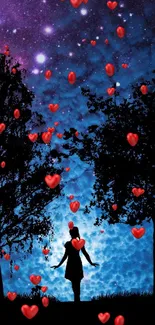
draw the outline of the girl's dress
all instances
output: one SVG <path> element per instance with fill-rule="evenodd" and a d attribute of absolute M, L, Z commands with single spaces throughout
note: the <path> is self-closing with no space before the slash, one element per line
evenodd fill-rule
<path fill-rule="evenodd" d="M 76 250 L 72 245 L 71 241 L 69 241 L 65 243 L 66 252 L 68 256 L 68 257 L 65 274 L 65 278 L 71 281 L 78 280 L 76 279 L 80 280 L 84 277 L 83 272 L 82 262 L 79 253 L 81 251 Z"/>

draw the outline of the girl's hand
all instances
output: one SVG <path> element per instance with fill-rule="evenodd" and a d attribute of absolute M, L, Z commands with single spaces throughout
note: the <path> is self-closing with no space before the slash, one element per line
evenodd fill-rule
<path fill-rule="evenodd" d="M 50 267 L 55 269 L 59 267 L 58 265 L 54 266 L 52 266 Z"/>
<path fill-rule="evenodd" d="M 92 266 L 97 267 L 95 266 L 99 266 L 99 264 L 97 263 L 92 263 Z"/>

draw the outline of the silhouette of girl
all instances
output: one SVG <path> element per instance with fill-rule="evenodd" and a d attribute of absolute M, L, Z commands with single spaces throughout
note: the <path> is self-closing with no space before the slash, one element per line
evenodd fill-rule
<path fill-rule="evenodd" d="M 72 244 L 72 239 L 76 239 L 77 237 L 80 239 L 79 231 L 78 227 L 73 227 L 69 232 L 71 236 L 71 240 L 65 243 L 65 245 L 64 245 L 66 249 L 63 257 L 59 264 L 57 266 L 53 266 L 51 267 L 55 269 L 61 266 L 68 257 L 66 268 L 65 277 L 65 278 L 71 281 L 72 283 L 72 287 L 74 295 L 74 301 L 76 302 L 80 301 L 80 283 L 83 277 L 84 277 L 83 272 L 82 262 L 79 253 L 79 251 L 74 248 Z M 100 265 L 96 263 L 92 263 L 92 262 L 89 255 L 85 249 L 84 245 L 81 250 L 88 262 L 93 266 L 97 266 Z"/>

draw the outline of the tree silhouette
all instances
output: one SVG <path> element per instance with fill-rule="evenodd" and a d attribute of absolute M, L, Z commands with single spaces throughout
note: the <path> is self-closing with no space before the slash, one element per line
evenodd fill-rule
<path fill-rule="evenodd" d="M 31 120 L 33 127 L 44 124 L 40 115 L 32 113 L 30 108 L 34 99 L 34 95 L 23 82 L 25 75 L 25 71 L 20 69 L 20 65 L 17 63 L 13 65 L 11 57 L 1 54 L 0 57 L 0 175 L 1 173 L 0 187 L 0 253 L 3 248 L 3 254 L 1 253 L 3 257 L 7 247 L 11 253 L 12 246 L 15 251 L 22 248 L 27 254 L 32 252 L 34 237 L 41 243 L 45 236 L 49 235 L 49 242 L 53 237 L 53 226 L 50 215 L 45 214 L 45 208 L 47 204 L 60 195 L 60 184 L 54 189 L 50 189 L 45 182 L 45 176 L 49 174 L 61 174 L 61 170 L 56 170 L 53 165 L 53 158 L 58 158 L 61 162 L 61 155 L 56 150 L 48 151 L 48 156 L 46 156 L 46 149 L 44 160 L 41 156 L 41 151 L 44 152 L 43 146 L 47 146 L 41 140 L 41 135 L 38 139 L 37 143 L 32 143 L 28 137 L 29 132 L 27 126 Z M 3 298 L 3 289 L 1 273 L 0 271 L 0 298 Z M 16 109 L 20 113 L 20 117 L 14 113 Z"/>
<path fill-rule="evenodd" d="M 91 93 L 90 89 L 82 89 L 82 94 L 88 99 L 87 103 L 88 109 L 90 114 L 100 111 L 105 117 L 105 122 L 98 125 L 93 125 L 93 118 L 87 134 L 83 134 L 81 140 L 72 138 L 73 130 L 65 133 L 68 142 L 64 147 L 72 154 L 77 153 L 82 160 L 93 166 L 96 177 L 91 200 L 85 208 L 85 213 L 90 213 L 91 207 L 95 206 L 101 209 L 102 213 L 95 221 L 94 225 L 99 226 L 104 219 L 110 224 L 121 223 L 128 224 L 132 226 L 136 225 L 140 226 L 144 220 L 148 221 L 152 220 L 155 227 L 155 131 L 155 79 L 153 78 L 151 82 L 148 81 L 143 83 L 149 87 L 149 92 L 145 95 L 142 94 L 140 88 L 142 84 L 133 86 L 132 88 L 133 94 L 132 99 L 124 99 L 122 103 L 117 104 L 117 91 L 114 97 L 106 100 Z M 135 146 L 131 146 L 127 140 L 127 133 L 139 134 L 139 141 Z M 145 190 L 144 194 L 137 197 L 132 192 L 132 188 L 141 188 Z M 112 207 L 113 204 L 117 204 L 118 208 L 114 211 Z M 155 244 L 155 232 L 154 234 L 154 246 Z"/>

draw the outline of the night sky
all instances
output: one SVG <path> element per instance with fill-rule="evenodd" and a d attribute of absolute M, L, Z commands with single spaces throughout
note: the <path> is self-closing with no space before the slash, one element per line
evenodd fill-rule
<path fill-rule="evenodd" d="M 145 1 L 139 0 L 119 1 L 116 9 L 110 11 L 105 0 L 88 0 L 87 4 L 82 3 L 77 9 L 73 8 L 69 0 L 60 1 L 54 0 L 28 0 L 24 1 L 14 0 L 1 0 L 0 31 L 0 52 L 4 52 L 4 46 L 8 44 L 12 56 L 22 64 L 27 71 L 26 81 L 28 88 L 33 90 L 36 96 L 31 110 L 41 113 L 46 124 L 44 129 L 33 129 L 29 124 L 28 129 L 34 132 L 44 131 L 56 121 L 60 121 L 56 131 L 61 133 L 73 126 L 80 133 L 85 132 L 92 123 L 100 125 L 104 118 L 99 112 L 89 115 L 85 99 L 81 93 L 81 87 L 90 88 L 92 92 L 108 97 L 106 89 L 116 84 L 119 91 L 119 101 L 123 98 L 132 99 L 131 86 L 136 83 L 151 79 L 152 71 L 155 67 L 154 48 L 155 27 L 154 23 L 155 7 L 154 0 Z M 86 241 L 86 248 L 93 261 L 101 265 L 97 268 L 92 268 L 82 256 L 85 274 L 82 284 L 81 300 L 88 300 L 100 294 L 116 293 L 126 291 L 131 292 L 153 292 L 153 263 L 152 236 L 153 230 L 152 223 L 143 223 L 147 233 L 138 241 L 131 235 L 131 226 L 121 225 L 108 225 L 105 221 L 100 228 L 93 226 L 95 219 L 101 212 L 95 208 L 88 216 L 83 214 L 84 207 L 89 202 L 95 178 L 93 167 L 82 162 L 78 156 L 74 155 L 63 161 L 61 165 L 55 160 L 55 167 L 70 167 L 71 171 L 63 175 L 64 186 L 63 191 L 64 197 L 53 201 L 47 208 L 54 223 L 55 233 L 50 254 L 49 262 L 45 261 L 41 248 L 36 244 L 32 254 L 26 261 L 22 261 L 22 254 L 13 253 L 12 257 L 15 263 L 20 265 L 20 271 L 14 271 L 13 278 L 10 278 L 9 267 L 9 262 L 2 260 L 2 269 L 5 294 L 9 291 L 15 291 L 19 293 L 30 293 L 32 286 L 29 280 L 29 274 L 42 274 L 42 285 L 48 285 L 48 293 L 63 301 L 73 300 L 70 282 L 64 279 L 65 264 L 57 270 L 50 269 L 50 265 L 58 264 L 64 252 L 64 244 L 69 238 L 67 222 L 71 220 L 79 227 L 81 235 Z M 68 197 L 72 193 L 81 204 L 79 211 L 75 215 L 70 211 Z M 62 145 L 66 141 L 53 136 L 50 148 L 63 151 Z M 114 76 L 109 78 L 105 72 L 105 66 L 108 62 L 114 64 L 116 70 Z M 76 82 L 73 86 L 68 83 L 67 76 L 70 71 L 75 71 L 77 78 Z M 60 109 L 54 114 L 49 111 L 48 104 L 50 103 L 59 103 Z M 118 26 L 124 27 L 126 32 L 125 37 L 121 39 L 117 35 L 116 30 Z M 47 69 L 52 70 L 52 77 L 48 82 L 43 75 Z M 42 145 L 42 154 L 49 149 L 46 145 Z M 128 69 L 122 69 L 122 63 L 128 63 Z M 96 45 L 92 46 L 90 41 L 95 39 Z M 100 234 L 100 229 L 104 229 L 104 233 Z M 110 44 L 104 43 L 107 38 Z"/>

